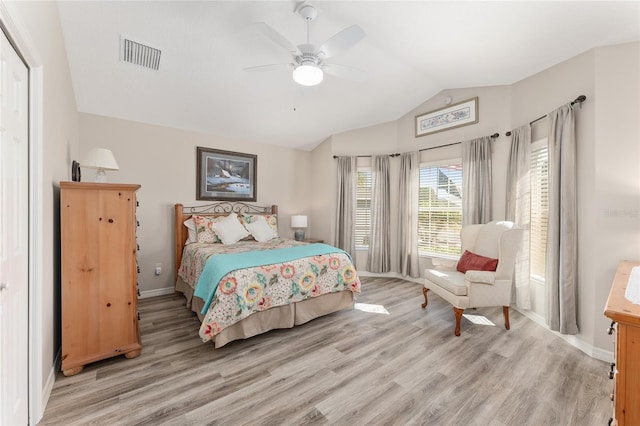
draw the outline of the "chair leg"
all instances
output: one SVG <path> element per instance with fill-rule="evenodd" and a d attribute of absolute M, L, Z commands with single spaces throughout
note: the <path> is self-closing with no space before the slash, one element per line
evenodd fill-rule
<path fill-rule="evenodd" d="M 421 306 L 423 309 L 427 307 L 428 301 L 427 295 L 428 289 L 425 287 L 423 287 L 423 293 L 425 301 Z"/>
<path fill-rule="evenodd" d="M 509 307 L 507 306 L 503 306 L 503 312 L 505 323 L 505 327 L 508 331 L 510 329 L 509 316 Z"/>
<path fill-rule="evenodd" d="M 455 317 L 456 321 L 455 334 L 456 336 L 460 336 L 460 325 L 462 314 L 463 316 L 464 309 L 453 307 Z"/>

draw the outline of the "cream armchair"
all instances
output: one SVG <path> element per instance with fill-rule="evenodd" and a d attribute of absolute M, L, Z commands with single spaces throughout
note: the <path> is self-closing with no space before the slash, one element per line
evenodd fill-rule
<path fill-rule="evenodd" d="M 475 254 L 498 260 L 496 272 L 468 270 L 464 273 L 457 272 L 455 262 L 448 266 L 425 270 L 425 281 L 423 291 L 425 301 L 421 308 L 426 308 L 428 303 L 427 292 L 431 290 L 452 305 L 456 321 L 455 332 L 456 337 L 460 335 L 460 323 L 463 312 L 468 308 L 503 306 L 503 311 L 506 329 L 510 329 L 509 320 L 509 308 L 511 297 L 512 281 L 516 256 L 522 236 L 522 229 L 517 228 L 513 222 L 501 221 L 496 221 L 483 225 L 472 225 L 464 226 L 461 231 L 461 241 L 463 254 L 467 250 Z"/>

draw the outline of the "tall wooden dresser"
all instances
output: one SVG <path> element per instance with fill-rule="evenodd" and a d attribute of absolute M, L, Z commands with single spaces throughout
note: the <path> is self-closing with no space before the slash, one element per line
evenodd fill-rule
<path fill-rule="evenodd" d="M 613 320 L 609 333 L 615 335 L 615 342 L 614 349 L 615 359 L 611 366 L 610 378 L 614 379 L 613 394 L 613 416 L 610 424 L 622 426 L 640 425 L 640 305 L 631 303 L 625 296 L 625 292 L 632 269 L 636 266 L 640 266 L 640 262 L 622 261 L 618 266 L 610 292 L 604 314 Z"/>
<path fill-rule="evenodd" d="M 62 306 L 62 372 L 67 376 L 79 373 L 87 363 L 123 354 L 129 359 L 139 355 L 142 347 L 138 328 L 137 291 L 136 192 L 141 185 L 74 182 L 60 182 Z"/>

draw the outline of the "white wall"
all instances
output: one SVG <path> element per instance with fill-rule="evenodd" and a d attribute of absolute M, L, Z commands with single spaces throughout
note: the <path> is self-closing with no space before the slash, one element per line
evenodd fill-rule
<path fill-rule="evenodd" d="M 332 193 L 326 188 L 335 188 L 337 184 L 336 171 L 336 160 L 332 158 L 332 138 L 330 137 L 317 146 L 311 153 L 311 165 L 310 190 L 312 194 L 309 204 L 309 214 L 308 223 L 309 227 L 306 231 L 306 236 L 312 238 L 318 238 L 329 244 L 334 244 L 334 228 L 335 224 L 334 220 L 336 207 L 336 197 L 325 198 L 324 195 Z"/>
<path fill-rule="evenodd" d="M 55 363 L 60 346 L 60 289 L 59 208 L 57 182 L 70 178 L 70 159 L 78 150 L 78 118 L 61 28 L 58 17 L 57 3 L 51 2 L 3 2 L 3 24 L 9 22 L 10 36 L 20 41 L 18 48 L 25 56 L 34 73 L 42 75 L 43 100 L 41 105 L 31 105 L 37 109 L 36 114 L 43 119 L 42 134 L 30 136 L 30 144 L 42 142 L 43 167 L 40 171 L 42 192 L 40 216 L 42 220 L 42 247 L 36 248 L 42 253 L 40 282 L 34 282 L 29 292 L 38 300 L 38 316 L 40 323 L 31 325 L 37 332 L 33 337 L 31 351 L 36 363 L 35 376 L 30 378 L 31 388 L 29 392 L 36 395 L 36 407 L 31 407 L 33 422 L 38 422 L 44 410 L 56 374 Z"/>
<path fill-rule="evenodd" d="M 589 275 L 581 274 L 581 279 L 594 288 L 592 311 L 594 323 L 594 346 L 611 349 L 611 338 L 604 331 L 609 322 L 602 314 L 617 264 L 621 260 L 640 260 L 640 42 L 595 49 L 594 121 L 595 129 L 594 166 L 595 185 L 584 190 L 593 193 L 592 220 L 589 229 L 593 244 L 589 247 L 585 262 L 590 267 Z"/>
<path fill-rule="evenodd" d="M 310 214 L 310 152 L 254 143 L 241 142 L 204 134 L 82 113 L 80 117 L 81 157 L 92 147 L 101 147 L 111 149 L 121 170 L 106 173 L 109 182 L 134 183 L 143 185 L 137 194 L 140 205 L 136 213 L 139 221 L 138 236 L 140 248 L 137 259 L 141 269 L 139 280 L 141 293 L 151 295 L 173 290 L 174 263 L 173 206 L 177 202 L 187 206 L 207 204 L 196 200 L 196 146 L 253 154 L 257 154 L 257 204 L 266 205 L 277 204 L 279 209 L 279 234 L 293 239 L 293 231 L 290 227 L 291 214 L 305 213 Z M 94 174 L 92 170 L 82 169 L 82 181 L 91 181 Z M 155 263 L 162 263 L 163 271 L 159 277 L 154 274 Z"/>

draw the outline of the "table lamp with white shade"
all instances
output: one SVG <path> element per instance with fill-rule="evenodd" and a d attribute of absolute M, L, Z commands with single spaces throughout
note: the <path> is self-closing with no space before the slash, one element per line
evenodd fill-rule
<path fill-rule="evenodd" d="M 307 215 L 292 215 L 291 218 L 291 227 L 295 229 L 294 236 L 295 240 L 299 241 L 303 241 L 305 238 L 305 232 L 304 230 L 307 226 Z"/>
<path fill-rule="evenodd" d="M 105 170 L 119 170 L 119 167 L 111 151 L 103 148 L 93 148 L 86 155 L 80 165 L 85 168 L 93 168 L 97 169 L 96 173 L 95 182 L 102 182 L 100 183 L 107 182 Z"/>

